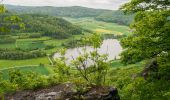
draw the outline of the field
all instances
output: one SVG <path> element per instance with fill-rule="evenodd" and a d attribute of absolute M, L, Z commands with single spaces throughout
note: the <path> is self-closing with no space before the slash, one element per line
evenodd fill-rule
<path fill-rule="evenodd" d="M 47 57 L 44 57 L 40 58 L 31 59 L 23 60 L 0 60 L 0 69 L 8 68 L 20 66 L 31 65 L 36 65 L 43 64 L 47 66 L 50 64 L 50 63 Z"/>
<path fill-rule="evenodd" d="M 99 21 L 97 21 L 92 18 L 80 18 L 76 19 L 72 18 L 63 18 L 65 19 L 75 24 L 75 25 L 83 27 L 85 29 L 92 30 L 94 32 L 105 34 L 112 34 L 121 35 L 125 34 L 126 35 L 130 34 L 130 30 L 129 27 L 116 24 L 117 23 L 110 23 Z"/>
<path fill-rule="evenodd" d="M 8 79 L 9 77 L 9 71 L 14 70 L 20 70 L 24 72 L 34 72 L 38 73 L 42 75 L 48 75 L 53 72 L 52 71 L 52 70 L 47 67 L 41 66 L 24 66 L 20 67 L 16 67 L 7 69 L 2 69 L 0 70 L 2 73 L 4 79 Z"/>

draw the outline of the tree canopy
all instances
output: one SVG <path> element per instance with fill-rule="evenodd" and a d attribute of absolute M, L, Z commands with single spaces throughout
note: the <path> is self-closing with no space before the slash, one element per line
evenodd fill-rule
<path fill-rule="evenodd" d="M 169 35 L 170 29 L 170 18 L 169 20 L 170 12 L 168 7 L 169 3 L 168 0 L 143 0 L 132 0 L 132 1 L 126 4 L 122 7 L 123 10 L 127 12 L 136 12 L 136 17 L 135 15 L 134 23 L 131 24 L 131 28 L 133 31 L 133 35 L 130 36 L 122 40 L 122 44 L 125 49 L 126 47 L 126 49 L 122 54 L 122 61 L 126 63 L 132 63 L 146 59 L 155 57 L 162 56 L 163 53 L 165 53 L 169 54 L 170 50 L 170 33 Z"/>
<path fill-rule="evenodd" d="M 132 1 L 126 4 L 121 8 L 126 12 L 131 13 L 135 12 L 136 14 L 134 21 L 131 25 L 131 29 L 133 32 L 133 34 L 121 40 L 122 45 L 125 49 L 121 55 L 121 59 L 125 64 L 134 63 L 144 60 L 149 59 L 156 58 L 159 67 L 158 74 L 159 72 L 159 77 L 166 77 L 166 80 L 170 75 L 169 73 L 170 69 L 170 20 L 170 13 L 169 6 L 170 2 L 167 1 L 169 0 L 130 0 Z"/>

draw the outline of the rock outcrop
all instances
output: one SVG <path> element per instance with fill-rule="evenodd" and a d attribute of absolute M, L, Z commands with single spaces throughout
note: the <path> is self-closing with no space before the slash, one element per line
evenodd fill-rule
<path fill-rule="evenodd" d="M 150 60 L 146 65 L 144 69 L 141 73 L 141 76 L 145 78 L 146 80 L 147 78 L 151 73 L 155 73 L 158 72 L 158 67 L 157 60 L 158 59 L 154 58 Z"/>
<path fill-rule="evenodd" d="M 70 83 L 66 83 L 68 84 L 62 84 L 46 89 L 42 89 L 34 91 L 23 91 L 17 92 L 14 94 L 9 95 L 5 95 L 5 100 L 118 100 L 121 98 L 119 98 L 117 89 L 112 87 L 108 87 L 96 86 L 89 88 L 86 92 L 82 93 L 79 93 L 79 92 L 75 90 L 75 85 Z"/>

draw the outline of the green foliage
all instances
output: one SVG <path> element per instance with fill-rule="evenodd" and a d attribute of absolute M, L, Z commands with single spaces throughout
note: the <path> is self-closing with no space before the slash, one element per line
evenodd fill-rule
<path fill-rule="evenodd" d="M 0 35 L 8 35 L 14 31 L 19 30 L 24 30 L 25 28 L 25 24 L 23 23 L 21 18 L 15 15 L 10 14 L 9 16 L 8 13 L 1 13 L 0 16 L 0 23 L 1 21 L 0 26 Z"/>
<path fill-rule="evenodd" d="M 2 77 L 2 75 L 0 75 L 0 95 L 8 92 L 12 92 L 16 90 L 17 89 L 17 85 L 11 83 L 7 80 L 4 80 Z"/>
<path fill-rule="evenodd" d="M 147 80 L 140 76 L 140 74 L 136 74 L 136 76 L 132 78 L 134 79 L 128 78 L 120 79 L 122 83 L 123 82 L 128 82 L 123 85 L 121 85 L 122 99 L 137 100 L 169 100 L 169 93 L 170 89 L 169 78 L 170 77 L 169 70 L 170 72 L 169 63 L 170 59 L 169 55 L 170 51 L 170 34 L 169 36 L 170 28 L 170 20 L 167 18 L 170 16 L 169 7 L 168 9 L 170 1 L 166 0 L 131 0 L 130 2 L 125 4 L 122 8 L 125 12 L 136 12 L 135 18 L 134 19 L 134 23 L 131 24 L 131 29 L 133 30 L 133 34 L 132 35 L 125 38 L 121 41 L 122 45 L 125 49 L 123 53 L 121 55 L 121 60 L 126 64 L 138 62 L 142 60 L 147 59 L 156 58 L 157 62 L 157 71 L 150 71 Z M 156 70 L 156 67 L 155 69 L 152 70 Z"/>
<path fill-rule="evenodd" d="M 72 35 L 79 34 L 83 33 L 82 32 L 80 27 L 79 29 L 79 27 L 72 24 L 68 22 L 63 19 L 55 17 L 44 16 L 38 15 L 21 15 L 21 18 L 23 18 L 23 20 L 26 25 L 26 30 L 20 31 L 21 32 L 36 32 L 40 33 L 45 36 L 49 36 L 53 38 L 64 39 L 62 38 L 67 38 Z"/>
<path fill-rule="evenodd" d="M 6 10 L 4 6 L 5 5 L 0 5 L 0 13 L 4 13 Z"/>
<path fill-rule="evenodd" d="M 69 80 L 70 74 L 70 65 L 69 67 L 66 63 L 66 60 L 65 55 L 66 49 L 62 49 L 59 51 L 60 57 L 56 59 L 55 60 L 56 67 L 54 71 L 58 74 L 58 78 L 59 82 L 64 82 Z"/>
<path fill-rule="evenodd" d="M 119 94 L 122 100 L 169 100 L 169 95 L 170 87 L 169 89 L 170 83 L 169 85 L 169 80 L 162 79 L 158 80 L 153 78 L 155 77 L 152 76 L 146 80 L 142 77 L 141 78 L 140 74 L 143 69 L 142 65 L 143 67 L 145 64 L 145 62 L 140 62 L 140 64 L 134 64 L 123 66 L 125 67 L 112 68 L 109 70 L 106 78 L 106 82 L 108 85 L 115 86 L 118 88 Z"/>
<path fill-rule="evenodd" d="M 162 80 L 157 80 L 150 82 L 148 82 L 142 78 L 136 78 L 136 79 L 132 81 L 134 82 L 127 84 L 129 85 L 125 85 L 122 89 L 123 95 L 122 99 L 138 100 L 163 100 L 161 99 L 166 100 L 170 99 L 169 98 L 169 97 L 168 93 L 170 89 L 169 86 L 170 86 L 168 81 Z M 162 85 L 163 84 L 165 85 Z"/>
<path fill-rule="evenodd" d="M 1 75 L 0 78 L 0 94 L 9 93 L 14 92 L 18 90 L 29 90 L 36 89 L 45 88 L 45 87 L 53 85 L 58 83 L 58 80 L 56 80 L 55 75 L 44 76 L 36 73 L 34 72 L 28 71 L 14 70 L 10 70 L 8 74 L 9 75 L 9 79 L 5 80 L 4 80 Z"/>
<path fill-rule="evenodd" d="M 1 32 L 1 34 L 7 34 L 11 33 L 19 35 L 19 34 L 16 33 L 30 33 L 28 37 L 39 37 L 43 35 L 44 36 L 48 36 L 54 38 L 60 39 L 67 38 L 73 35 L 80 34 L 82 33 L 82 29 L 79 27 L 70 23 L 65 20 L 61 18 L 53 17 L 42 15 L 31 15 L 33 14 L 26 15 L 28 14 L 21 15 L 17 15 L 20 16 L 15 18 L 15 16 L 9 13 L 5 14 L 0 16 L 3 19 L 7 19 L 1 23 L 3 27 L 7 28 L 6 29 L 2 28 L 2 32 L 4 30 L 6 33 Z M 20 23 L 17 27 L 19 21 L 21 21 L 20 17 L 21 19 L 22 17 L 22 26 Z M 20 27 L 24 27 L 24 28 L 20 28 Z M 30 34 L 33 33 L 35 34 Z M 24 26 L 25 24 L 25 27 Z M 9 29 L 11 30 L 8 30 Z"/>
<path fill-rule="evenodd" d="M 133 35 L 123 39 L 122 40 L 121 42 L 123 47 L 127 49 L 122 53 L 122 61 L 126 63 L 132 63 L 146 59 L 150 58 L 157 57 L 163 52 L 165 52 L 169 53 L 169 49 L 170 41 L 169 37 L 170 27 L 170 20 L 168 20 L 168 18 L 170 15 L 169 10 L 166 8 L 160 7 L 160 9 L 152 8 L 151 9 L 153 9 L 154 10 L 146 11 L 148 8 L 142 10 L 144 11 L 137 10 L 137 13 L 134 20 L 134 23 L 132 23 L 131 27 L 133 31 L 134 34 Z M 149 3 L 144 0 L 138 2 L 138 0 L 132 0 L 132 2 L 125 4 L 124 8 L 125 10 L 129 10 L 130 8 L 127 7 L 132 7 L 129 5 L 133 5 L 133 2 L 136 6 L 135 7 L 138 5 L 142 4 L 140 3 L 144 3 L 148 4 Z M 131 8 L 132 9 L 139 9 L 137 8 Z M 158 7 L 160 6 L 156 5 L 154 5 Z M 160 5 L 162 5 L 161 3 L 160 1 Z M 157 4 L 156 0 L 155 3 Z"/>
<path fill-rule="evenodd" d="M 13 70 L 15 71 L 11 71 L 9 72 L 10 80 L 9 78 L 10 82 L 10 83 L 18 85 L 19 89 L 33 89 L 40 88 L 44 87 L 48 85 L 47 78 L 39 75 L 35 73 L 30 72 L 24 73 L 18 70 Z"/>
<path fill-rule="evenodd" d="M 16 60 L 20 60 L 33 58 L 42 57 L 46 56 L 46 53 L 42 51 L 34 51 L 26 52 L 18 50 L 14 50 L 4 49 L 0 49 L 0 59 Z"/>
<path fill-rule="evenodd" d="M 123 6 L 120 8 L 126 12 L 133 12 L 144 11 L 151 10 L 149 11 L 156 10 L 168 10 L 169 4 L 170 4 L 169 0 L 152 0 L 154 1 L 150 0 L 131 0 L 131 1 L 123 5 Z"/>
<path fill-rule="evenodd" d="M 108 69 L 110 65 L 110 63 L 111 62 L 107 61 L 107 55 L 100 55 L 97 50 L 97 48 L 99 48 L 102 42 L 100 35 L 94 34 L 88 38 L 84 39 L 83 43 L 91 43 L 93 48 L 94 48 L 94 51 L 90 52 L 91 53 L 86 52 L 86 49 L 84 49 L 84 52 L 78 57 L 72 61 L 73 65 L 77 70 L 83 79 L 84 78 L 88 83 L 92 84 L 95 83 L 93 84 L 100 85 L 105 84 L 105 79 L 107 72 Z"/>

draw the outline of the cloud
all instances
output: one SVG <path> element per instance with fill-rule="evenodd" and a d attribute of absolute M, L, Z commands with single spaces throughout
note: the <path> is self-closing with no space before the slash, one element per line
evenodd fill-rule
<path fill-rule="evenodd" d="M 111 9 L 118 9 L 120 6 L 121 5 L 124 3 L 128 2 L 130 0 L 4 0 L 4 4 L 22 5 L 27 6 L 55 6 L 59 7 L 64 6 L 83 6 L 93 8 Z"/>

